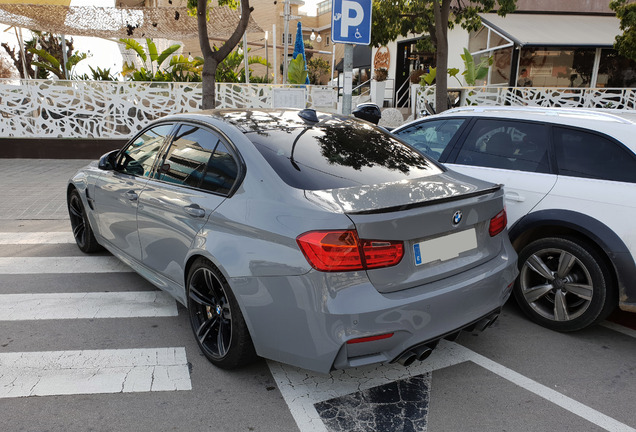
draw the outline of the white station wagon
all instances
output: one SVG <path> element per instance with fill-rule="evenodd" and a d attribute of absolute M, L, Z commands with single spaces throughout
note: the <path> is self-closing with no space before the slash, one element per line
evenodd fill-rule
<path fill-rule="evenodd" d="M 510 238 L 519 255 L 519 275 L 513 292 L 520 306 L 531 319 L 551 329 L 562 331 L 578 330 L 604 319 L 618 306 L 623 310 L 636 312 L 636 118 L 636 111 L 514 107 L 464 107 L 412 122 L 392 131 L 396 136 L 458 172 L 504 185 Z"/>

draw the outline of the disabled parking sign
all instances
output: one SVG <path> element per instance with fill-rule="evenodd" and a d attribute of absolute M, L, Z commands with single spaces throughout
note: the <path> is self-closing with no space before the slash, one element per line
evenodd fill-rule
<path fill-rule="evenodd" d="M 333 0 L 332 5 L 332 41 L 338 43 L 370 45 L 371 28 L 372 0 Z"/>

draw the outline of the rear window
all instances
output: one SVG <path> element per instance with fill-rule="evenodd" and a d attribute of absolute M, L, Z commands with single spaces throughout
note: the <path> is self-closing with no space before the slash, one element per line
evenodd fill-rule
<path fill-rule="evenodd" d="M 291 128 L 267 131 L 251 132 L 246 134 L 284 182 L 295 188 L 309 190 L 333 189 L 364 185 L 377 184 L 423 177 L 442 172 L 441 168 L 410 147 L 393 138 L 390 134 L 360 122 L 349 122 L 336 121 L 305 128 Z"/>

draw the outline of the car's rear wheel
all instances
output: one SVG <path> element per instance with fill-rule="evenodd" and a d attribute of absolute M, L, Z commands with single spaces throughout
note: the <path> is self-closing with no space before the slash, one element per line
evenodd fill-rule
<path fill-rule="evenodd" d="M 254 360 L 256 356 L 249 332 L 240 309 L 234 295 L 222 274 L 207 260 L 200 258 L 192 264 L 188 278 L 188 308 L 191 325 L 199 347 L 210 362 L 221 368 L 230 369 L 244 365 Z"/>
<path fill-rule="evenodd" d="M 554 237 L 537 240 L 524 247 L 519 255 L 519 267 L 520 273 L 515 285 L 514 295 L 522 310 L 534 321 L 548 328 L 558 331 L 576 331 L 602 320 L 612 311 L 616 304 L 615 294 L 607 267 L 597 253 L 585 243 L 572 239 Z"/>
<path fill-rule="evenodd" d="M 70 219 L 73 235 L 79 249 L 86 253 L 90 253 L 98 251 L 102 249 L 101 245 L 97 241 L 92 230 L 84 207 L 79 194 L 78 190 L 73 190 L 70 194 L 67 202 Z"/>

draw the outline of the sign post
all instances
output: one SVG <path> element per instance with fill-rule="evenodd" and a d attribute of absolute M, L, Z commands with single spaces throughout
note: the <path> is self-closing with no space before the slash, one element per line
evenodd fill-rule
<path fill-rule="evenodd" d="M 333 43 L 345 43 L 343 66 L 344 81 L 343 84 L 343 103 L 342 113 L 346 115 L 350 115 L 352 110 L 352 105 L 353 44 L 370 45 L 371 27 L 372 0 L 332 0 L 332 21 L 331 26 Z"/>

